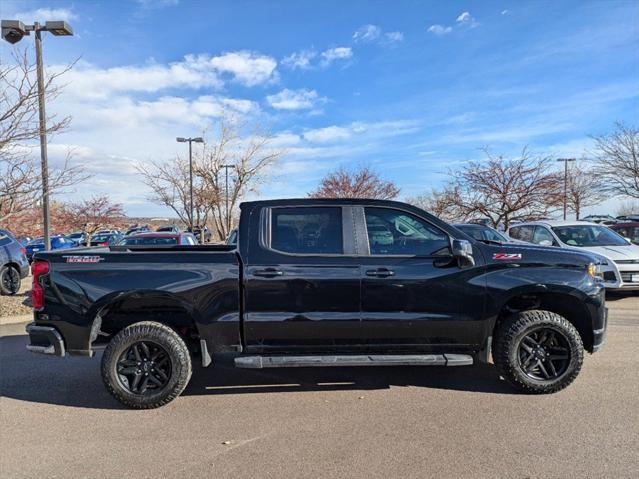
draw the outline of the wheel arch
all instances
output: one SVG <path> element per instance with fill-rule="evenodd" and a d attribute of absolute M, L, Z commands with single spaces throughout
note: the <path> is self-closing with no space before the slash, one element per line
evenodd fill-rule
<path fill-rule="evenodd" d="M 586 350 L 592 352 L 594 343 L 593 326 L 591 320 L 591 316 L 582 293 L 577 290 L 569 288 L 565 290 L 531 289 L 524 289 L 510 295 L 500 308 L 491 332 L 494 335 L 503 321 L 514 314 L 522 311 L 539 309 L 553 312 L 565 318 L 576 328 L 580 335 Z"/>
<path fill-rule="evenodd" d="M 154 290 L 137 290 L 124 293 L 114 293 L 96 303 L 89 314 L 92 320 L 96 337 L 98 329 L 102 334 L 110 337 L 132 324 L 144 321 L 152 321 L 171 327 L 186 340 L 196 339 L 201 334 L 198 325 L 200 318 L 196 309 L 182 298 L 170 292 Z"/>

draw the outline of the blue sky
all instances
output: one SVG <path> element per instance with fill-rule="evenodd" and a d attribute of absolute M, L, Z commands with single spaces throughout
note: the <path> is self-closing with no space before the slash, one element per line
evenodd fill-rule
<path fill-rule="evenodd" d="M 97 192 L 109 192 L 131 215 L 164 216 L 167 210 L 150 203 L 132 165 L 136 162 L 171 158 L 185 149 L 174 141 L 175 136 L 196 135 L 214 126 L 221 108 L 271 126 L 278 145 L 289 151 L 261 191 L 260 197 L 302 196 L 315 187 L 321 177 L 336 166 L 369 165 L 400 185 L 403 197 L 419 194 L 445 181 L 448 168 L 482 157 L 481 147 L 511 157 L 527 146 L 536 154 L 585 157 L 592 144 L 587 135 L 609 132 L 616 120 L 639 125 L 639 3 L 635 1 L 488 1 L 476 2 L 402 1 L 296 2 L 290 1 L 212 2 L 179 0 L 141 1 L 2 1 L 1 18 L 40 19 L 67 19 L 77 32 L 74 38 L 46 38 L 44 59 L 52 70 L 81 56 L 68 78 L 67 90 L 48 110 L 74 116 L 70 131 L 52 139 L 50 155 L 54 164 L 72 147 L 75 162 L 84 164 L 94 176 L 69 196 L 82 198 Z M 587 212 L 613 212 L 621 199 L 613 199 Z M 0 53 L 6 59 L 11 49 L 3 42 Z"/>

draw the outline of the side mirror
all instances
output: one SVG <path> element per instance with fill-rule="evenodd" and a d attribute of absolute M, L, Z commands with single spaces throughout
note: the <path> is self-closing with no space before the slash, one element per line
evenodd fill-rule
<path fill-rule="evenodd" d="M 459 239 L 453 239 L 452 244 L 452 252 L 453 256 L 457 259 L 460 268 L 464 268 L 474 266 L 475 262 L 473 256 L 473 251 L 471 242 L 467 240 Z"/>
<path fill-rule="evenodd" d="M 553 245 L 552 241 L 548 240 L 543 240 L 538 243 L 541 246 L 553 246 Z"/>
<path fill-rule="evenodd" d="M 630 244 L 633 244 L 632 240 L 630 238 L 626 237 L 623 238 Z"/>

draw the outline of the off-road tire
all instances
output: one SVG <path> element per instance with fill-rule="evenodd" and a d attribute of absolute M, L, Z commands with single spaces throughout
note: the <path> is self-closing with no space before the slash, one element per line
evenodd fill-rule
<path fill-rule="evenodd" d="M 126 406 L 137 409 L 151 409 L 160 407 L 170 402 L 181 394 L 189 382 L 192 372 L 191 358 L 187 347 L 184 341 L 174 330 L 167 326 L 156 322 L 145 321 L 133 324 L 125 328 L 113 337 L 107 346 L 102 357 L 101 368 L 102 379 L 107 389 L 112 396 Z M 166 353 L 170 360 L 171 369 L 167 383 L 162 389 L 149 395 L 137 394 L 133 393 L 122 383 L 117 372 L 118 362 L 123 354 L 132 346 L 141 341 L 149 342 L 159 345 Z"/>
<path fill-rule="evenodd" d="M 14 295 L 20 290 L 21 282 L 20 273 L 15 267 L 8 265 L 4 265 L 0 270 L 0 293 L 4 295 Z M 9 279 L 9 275 L 13 276 L 10 282 L 12 282 L 14 286 L 9 286 L 6 284 Z"/>
<path fill-rule="evenodd" d="M 518 313 L 507 319 L 499 325 L 495 334 L 495 342 L 492 354 L 495 365 L 500 375 L 517 389 L 525 393 L 538 394 L 554 393 L 563 389 L 572 383 L 578 375 L 582 366 L 584 354 L 584 349 L 581 336 L 571 322 L 556 313 L 542 310 L 531 310 Z M 565 341 L 566 347 L 569 352 L 569 358 L 566 362 L 565 370 L 555 378 L 540 380 L 531 377 L 523 370 L 519 354 L 520 343 L 527 335 L 544 328 L 549 329 L 560 334 Z"/>

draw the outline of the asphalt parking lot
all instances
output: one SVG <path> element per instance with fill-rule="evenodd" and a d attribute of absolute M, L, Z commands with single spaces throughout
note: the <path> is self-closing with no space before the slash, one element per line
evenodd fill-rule
<path fill-rule="evenodd" d="M 347 368 L 271 370 L 198 369 L 184 395 L 164 408 L 150 411 L 125 410 L 105 392 L 99 374 L 99 358 L 51 358 L 26 352 L 24 324 L 0 326 L 1 425 L 0 478 L 196 477 L 263 478 L 447 477 L 552 478 L 581 477 L 638 477 L 639 453 L 639 296 L 609 298 L 610 318 L 607 344 L 601 353 L 587 357 L 580 377 L 566 390 L 551 396 L 529 396 L 512 393 L 490 366 L 454 368 Z"/>

